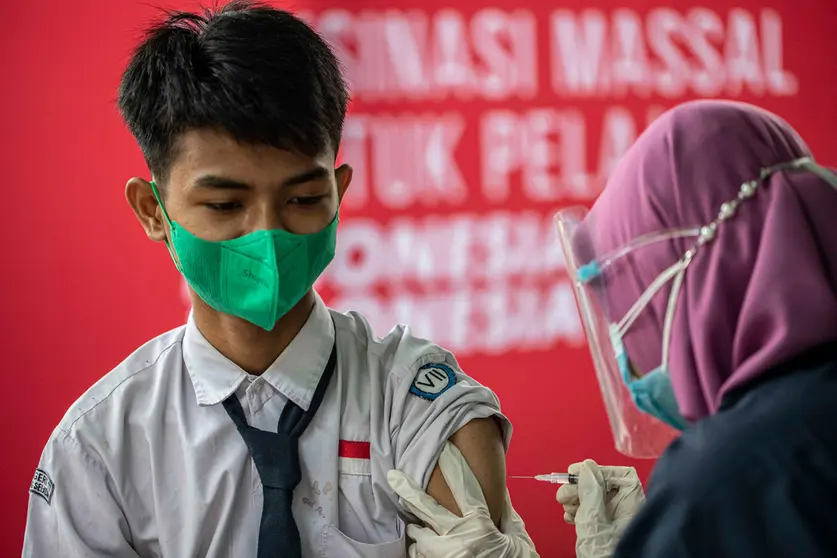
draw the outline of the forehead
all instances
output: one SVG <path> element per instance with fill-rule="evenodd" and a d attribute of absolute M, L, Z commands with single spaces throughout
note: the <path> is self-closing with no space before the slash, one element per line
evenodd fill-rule
<path fill-rule="evenodd" d="M 172 162 L 170 178 L 173 183 L 191 182 L 197 176 L 209 174 L 228 178 L 256 186 L 262 184 L 273 184 L 287 177 L 305 173 L 318 166 L 329 168 L 333 167 L 334 157 L 330 150 L 313 157 L 293 151 L 285 150 L 262 144 L 240 142 L 224 131 L 212 129 L 189 130 L 177 139 L 175 156 Z"/>

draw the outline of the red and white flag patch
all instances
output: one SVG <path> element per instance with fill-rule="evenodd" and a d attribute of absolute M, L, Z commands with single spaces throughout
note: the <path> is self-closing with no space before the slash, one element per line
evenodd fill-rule
<path fill-rule="evenodd" d="M 371 455 L 370 442 L 366 441 L 362 441 L 340 440 L 338 445 L 339 467 L 340 474 L 353 475 L 362 475 L 367 476 L 371 475 Z"/>

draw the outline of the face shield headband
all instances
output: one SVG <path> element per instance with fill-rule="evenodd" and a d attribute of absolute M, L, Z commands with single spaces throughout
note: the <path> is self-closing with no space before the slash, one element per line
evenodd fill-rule
<path fill-rule="evenodd" d="M 697 254 L 713 242 L 721 225 L 734 217 L 743 203 L 754 196 L 772 174 L 781 171 L 810 171 L 837 188 L 837 176 L 807 157 L 763 169 L 758 178 L 742 184 L 735 198 L 722 204 L 715 219 L 702 227 L 661 231 L 641 236 L 615 251 L 603 252 L 597 249 L 594 232 L 596 225 L 585 208 L 571 208 L 560 211 L 556 216 L 556 225 L 570 275 L 575 278 L 574 290 L 617 449 L 625 455 L 638 458 L 656 458 L 676 434 L 687 425 L 679 411 L 672 389 L 668 367 L 671 338 L 676 308 L 686 271 Z M 607 304 L 606 288 L 617 279 L 613 265 L 632 252 L 660 242 L 667 242 L 678 238 L 694 238 L 695 242 L 678 260 L 659 274 L 624 315 L 613 315 Z M 634 371 L 622 340 L 631 326 L 657 293 L 670 283 L 671 287 L 665 312 L 660 365 L 652 370 Z"/>

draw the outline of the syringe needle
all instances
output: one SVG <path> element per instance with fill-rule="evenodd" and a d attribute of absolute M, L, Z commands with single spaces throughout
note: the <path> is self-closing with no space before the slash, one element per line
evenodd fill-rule
<path fill-rule="evenodd" d="M 549 474 L 530 476 L 509 476 L 509 478 L 526 479 L 533 479 L 538 481 L 551 483 L 554 484 L 577 484 L 577 477 L 574 475 L 570 475 L 566 473 L 551 473 Z"/>
<path fill-rule="evenodd" d="M 551 473 L 532 476 L 510 476 L 507 478 L 524 479 L 532 479 L 553 484 L 578 484 L 578 475 L 565 473 Z M 606 478 L 605 483 L 610 491 L 621 486 L 631 486 L 634 481 L 624 478 Z"/>

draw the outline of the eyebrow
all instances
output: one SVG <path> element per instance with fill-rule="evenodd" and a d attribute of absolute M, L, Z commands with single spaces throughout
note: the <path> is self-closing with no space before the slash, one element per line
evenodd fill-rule
<path fill-rule="evenodd" d="M 201 188 L 235 190 L 247 190 L 252 189 L 252 185 L 241 181 L 217 175 L 207 174 L 199 177 L 194 181 L 194 185 Z M 317 165 L 317 166 L 298 174 L 285 179 L 280 184 L 281 188 L 285 188 L 330 177 L 330 169 L 323 166 Z"/>

